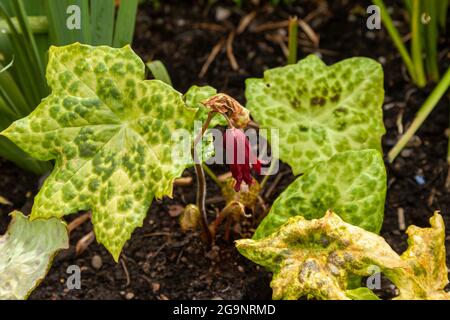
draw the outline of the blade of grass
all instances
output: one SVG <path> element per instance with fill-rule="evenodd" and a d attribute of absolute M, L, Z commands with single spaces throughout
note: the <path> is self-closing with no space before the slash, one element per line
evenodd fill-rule
<path fill-rule="evenodd" d="M 426 46 L 425 48 L 426 54 L 425 63 L 426 61 L 427 72 L 429 79 L 436 83 L 439 79 L 438 54 L 438 50 L 437 48 L 439 35 L 438 30 L 438 20 L 439 20 L 437 8 L 438 5 L 436 0 L 428 0 L 423 2 L 424 8 L 424 12 L 429 15 L 430 19 L 428 24 L 424 25 L 424 34 L 426 41 Z"/>
<path fill-rule="evenodd" d="M 146 64 L 155 79 L 162 81 L 172 86 L 172 82 L 169 74 L 165 66 L 161 61 L 157 60 L 150 62 Z"/>
<path fill-rule="evenodd" d="M 439 21 L 441 29 L 445 32 L 446 30 L 446 26 L 447 16 L 448 12 L 449 0 L 440 0 L 439 3 L 440 4 L 439 11 Z"/>
<path fill-rule="evenodd" d="M 298 57 L 297 53 L 298 47 L 298 20 L 296 16 L 294 17 L 290 17 L 289 20 L 289 33 L 288 48 L 289 52 L 288 59 L 288 64 L 293 64 L 297 63 L 297 59 Z"/>
<path fill-rule="evenodd" d="M 0 14 L 8 24 L 11 33 L 8 37 L 11 47 L 11 49 L 14 53 L 15 57 L 14 74 L 23 91 L 29 105 L 35 105 L 41 98 L 38 87 L 32 77 L 30 77 L 30 72 L 29 68 L 34 68 L 29 58 L 29 49 L 23 38 L 18 32 L 7 13 L 1 2 L 0 4 Z"/>
<path fill-rule="evenodd" d="M 25 170 L 30 171 L 36 174 L 41 175 L 51 170 L 52 166 L 50 163 L 37 161 L 17 147 L 13 143 L 2 136 L 0 136 L 0 156 L 13 162 Z"/>
<path fill-rule="evenodd" d="M 115 28 L 113 47 L 122 47 L 128 44 L 132 43 L 133 36 L 134 34 L 136 17 L 138 4 L 138 0 L 129 0 L 125 1 L 121 1 L 117 16 Z"/>
<path fill-rule="evenodd" d="M 46 34 L 48 31 L 48 22 L 47 17 L 43 16 L 28 16 L 28 20 L 30 27 L 31 30 L 33 34 L 42 34 L 42 33 Z M 0 20 L 0 30 L 5 30 L 1 32 L 5 33 L 10 33 L 9 27 L 7 22 L 3 20 Z M 15 17 L 11 19 L 13 24 L 19 32 L 21 34 L 22 34 L 17 18 L 16 19 Z"/>
<path fill-rule="evenodd" d="M 49 20 L 51 41 L 53 44 L 61 46 L 76 42 L 80 42 L 89 44 L 91 41 L 91 34 L 89 10 L 89 4 L 88 0 L 47 0 L 45 1 L 47 15 Z M 72 6 L 77 6 L 80 10 L 80 16 L 81 20 L 80 29 L 69 29 L 67 23 L 72 13 L 67 9 Z"/>
<path fill-rule="evenodd" d="M 92 45 L 112 45 L 113 39 L 114 28 L 115 8 L 115 4 L 114 0 L 91 0 L 91 15 L 92 37 Z"/>
<path fill-rule="evenodd" d="M 416 82 L 417 86 L 422 87 L 426 86 L 426 81 L 424 69 L 423 65 L 422 46 L 421 25 L 421 0 L 412 0 L 411 28 L 411 52 L 412 60 L 414 65 L 416 78 Z"/>
<path fill-rule="evenodd" d="M 29 66 L 32 70 L 35 76 L 34 81 L 37 82 L 37 86 L 41 95 L 44 95 L 49 92 L 46 86 L 45 73 L 45 67 L 42 62 L 40 56 L 33 33 L 31 31 L 24 5 L 22 0 L 17 0 L 13 2 L 15 11 L 16 11 L 18 21 L 24 37 L 24 41 L 23 41 L 26 46 L 28 53 L 28 57 L 31 64 Z"/>
<path fill-rule="evenodd" d="M 434 108 L 450 86 L 450 67 L 441 80 L 426 100 L 422 106 L 419 110 L 410 126 L 394 147 L 390 150 L 388 154 L 388 158 L 389 162 L 393 162 L 393 161 L 403 149 L 408 142 L 420 127 L 425 120 Z"/>
<path fill-rule="evenodd" d="M 405 64 L 409 74 L 413 81 L 417 84 L 415 67 L 406 47 L 403 43 L 399 33 L 394 25 L 392 20 L 383 1 L 384 0 L 373 0 L 373 3 L 380 8 L 382 21 L 388 32 L 395 46 L 399 52 Z"/>

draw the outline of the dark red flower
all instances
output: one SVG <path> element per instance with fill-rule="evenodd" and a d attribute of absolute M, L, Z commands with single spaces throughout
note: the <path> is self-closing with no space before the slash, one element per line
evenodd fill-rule
<path fill-rule="evenodd" d="M 227 129 L 224 135 L 224 146 L 226 154 L 226 162 L 230 167 L 232 175 L 236 181 L 235 187 L 234 188 L 236 192 L 239 192 L 243 180 L 248 186 L 254 182 L 250 172 L 252 167 L 258 174 L 261 174 L 261 162 L 253 153 L 248 139 L 242 130 L 235 128 Z"/>

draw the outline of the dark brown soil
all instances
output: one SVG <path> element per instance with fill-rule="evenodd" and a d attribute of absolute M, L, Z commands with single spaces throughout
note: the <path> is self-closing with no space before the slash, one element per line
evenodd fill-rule
<path fill-rule="evenodd" d="M 286 59 L 279 44 L 273 40 L 274 36 L 286 38 L 283 28 L 256 33 L 257 26 L 265 23 L 282 21 L 293 15 L 308 19 L 311 26 L 320 36 L 320 54 L 327 64 L 353 56 L 368 56 L 382 62 L 385 72 L 385 122 L 387 133 L 383 141 L 385 152 L 391 148 L 399 136 L 397 118 L 403 113 L 403 126 L 407 127 L 430 90 L 417 90 L 408 80 L 401 60 L 386 34 L 385 30 L 369 31 L 365 26 L 365 9 L 371 1 L 341 1 L 318 1 L 302 1 L 297 4 L 273 8 L 261 5 L 257 7 L 249 5 L 239 9 L 228 4 L 208 6 L 195 1 L 165 1 L 158 10 L 147 4 L 140 9 L 134 47 L 144 60 L 159 59 L 165 63 L 177 89 L 184 92 L 192 85 L 208 84 L 234 96 L 244 103 L 244 80 L 249 77 L 260 77 L 265 69 L 285 64 Z M 47 278 L 32 295 L 32 299 L 266 299 L 271 298 L 270 274 L 239 255 L 232 244 L 223 240 L 220 234 L 217 244 L 212 250 L 205 247 L 195 233 L 182 234 L 176 219 L 168 214 L 170 205 L 184 205 L 195 201 L 195 187 L 175 187 L 174 198 L 154 202 L 142 229 L 137 229 L 123 251 L 122 263 L 116 264 L 102 246 L 93 244 L 81 255 L 76 257 L 73 247 L 58 256 Z M 400 208 L 404 210 L 406 225 L 428 226 L 428 220 L 434 210 L 440 210 L 449 229 L 450 197 L 445 185 L 448 167 L 446 161 L 449 112 L 443 101 L 432 113 L 412 143 L 392 165 L 388 165 L 389 183 L 384 226 L 381 233 L 392 247 L 400 253 L 406 248 L 406 237 L 399 227 L 397 212 Z M 0 194 L 10 200 L 15 206 L 0 206 L 0 227 L 3 232 L 7 222 L 6 214 L 14 208 L 21 208 L 27 201 L 26 193 L 35 191 L 37 178 L 18 169 L 6 161 L 0 161 Z M 233 46 L 239 70 L 233 71 L 224 49 L 216 58 L 203 78 L 199 78 L 200 71 L 212 48 L 238 26 L 240 19 L 255 9 L 256 17 L 247 29 L 235 37 Z M 73 264 L 82 267 L 82 289 L 68 291 L 65 285 L 67 267 Z M 269 199 L 269 204 L 295 178 L 289 173 L 283 179 Z M 93 227 L 87 223 L 70 235 L 72 246 Z M 315 49 L 302 34 L 299 54 L 303 57 Z M 442 71 L 448 66 L 448 41 L 441 43 Z M 217 10 L 228 10 L 230 15 L 225 21 L 216 21 Z M 91 261 L 94 256 L 99 256 L 103 265 L 99 270 L 94 269 Z M 392 296 L 392 288 L 384 282 L 382 296 Z M 447 261 L 450 261 L 450 237 L 447 236 Z M 212 197 L 218 193 L 212 186 L 207 196 Z M 285 165 L 281 170 L 290 170 Z M 190 170 L 185 175 L 194 175 Z M 214 207 L 209 205 L 212 215 Z"/>

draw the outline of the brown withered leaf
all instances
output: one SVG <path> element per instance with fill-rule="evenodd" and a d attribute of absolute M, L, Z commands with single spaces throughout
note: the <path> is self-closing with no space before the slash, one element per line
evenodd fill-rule
<path fill-rule="evenodd" d="M 420 228 L 412 226 L 407 229 L 409 248 L 401 257 L 380 236 L 344 222 L 339 216 L 329 211 L 322 219 L 306 220 L 302 215 L 292 218 L 274 233 L 267 237 L 259 240 L 244 239 L 236 242 L 237 249 L 246 257 L 273 272 L 273 279 L 271 283 L 274 299 L 297 299 L 302 297 L 322 299 L 350 299 L 346 293 L 348 280 L 352 276 L 367 276 L 372 274 L 373 266 L 377 266 L 397 287 L 401 293 L 396 299 L 450 299 L 450 294 L 442 290 L 448 282 L 444 242 L 445 232 L 442 218 L 437 211 L 430 220 L 431 228 Z"/>
<path fill-rule="evenodd" d="M 220 93 L 202 102 L 202 104 L 206 106 L 209 109 L 216 112 L 227 115 L 236 127 L 241 128 L 246 128 L 250 121 L 250 116 L 249 111 L 245 108 L 237 101 L 233 98 L 226 94 Z"/>

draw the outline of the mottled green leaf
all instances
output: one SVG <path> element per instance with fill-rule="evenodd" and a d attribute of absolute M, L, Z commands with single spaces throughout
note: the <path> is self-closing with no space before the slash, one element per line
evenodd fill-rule
<path fill-rule="evenodd" d="M 386 191 L 386 174 L 383 160 L 381 154 L 376 150 L 370 149 L 359 151 L 349 151 L 336 154 L 327 161 L 322 161 L 306 171 L 303 175 L 295 180 L 277 199 L 273 204 L 269 213 L 260 224 L 255 232 L 254 239 L 265 237 L 273 232 L 291 217 L 303 213 L 306 219 L 321 218 L 328 209 L 334 210 L 344 221 L 371 231 L 378 233 L 381 228 L 383 220 Z"/>
<path fill-rule="evenodd" d="M 196 119 L 204 123 L 207 118 L 209 111 L 202 103 L 200 103 L 217 94 L 217 90 L 215 88 L 208 86 L 202 86 L 202 87 L 193 85 L 184 96 L 185 102 L 188 107 L 198 109 Z M 224 118 L 220 115 L 216 115 L 211 122 L 210 126 L 211 128 L 215 127 L 219 125 L 226 126 L 227 124 Z"/>
<path fill-rule="evenodd" d="M 448 282 L 444 244 L 445 232 L 442 218 L 437 212 L 430 220 L 432 228 L 410 227 L 407 232 L 409 236 L 409 249 L 400 257 L 380 236 L 345 222 L 337 215 L 329 210 L 324 217 L 319 219 L 307 220 L 302 216 L 293 217 L 275 232 L 268 237 L 258 240 L 245 239 L 236 241 L 238 251 L 249 259 L 273 272 L 273 279 L 271 283 L 274 299 L 298 299 L 302 297 L 308 298 L 345 300 L 351 297 L 353 290 L 347 291 L 348 280 L 352 277 L 372 275 L 374 265 L 397 286 L 400 292 L 398 299 L 450 299 L 450 294 L 444 291 L 444 287 Z"/>
<path fill-rule="evenodd" d="M 381 300 L 378 296 L 373 293 L 373 291 L 365 287 L 362 287 L 354 289 L 350 290 L 347 290 L 345 293 L 350 299 L 355 300 Z"/>
<path fill-rule="evenodd" d="M 69 248 L 68 234 L 65 224 L 58 219 L 40 220 L 29 221 L 22 213 L 16 211 L 12 213 L 12 221 L 6 234 L 0 238 L 0 300 L 11 299 L 26 299 L 33 289 L 42 281 L 49 269 L 53 258 L 55 254 L 58 250 Z"/>
<path fill-rule="evenodd" d="M 261 127 L 279 129 L 280 159 L 289 164 L 295 175 L 300 174 L 317 162 L 325 160 L 337 153 L 349 150 L 374 149 L 381 150 L 381 137 L 385 132 L 382 115 L 383 91 L 383 72 L 380 64 L 368 58 L 351 58 L 327 67 L 318 57 L 311 55 L 295 64 L 265 71 L 263 79 L 247 79 L 246 86 L 247 107 Z"/>
<path fill-rule="evenodd" d="M 40 218 L 59 217 L 82 210 L 92 209 L 92 220 L 97 240 L 109 250 L 116 261 L 124 244 L 130 237 L 134 229 L 142 224 L 153 197 L 171 196 L 173 180 L 182 174 L 190 157 L 189 151 L 183 153 L 185 157 L 172 157 L 173 150 L 181 149 L 173 135 L 180 128 L 192 134 L 195 111 L 186 107 L 181 94 L 159 80 L 144 81 L 144 64 L 129 46 L 118 49 L 77 44 L 50 48 L 47 80 L 53 92 L 27 117 L 17 121 L 2 133 L 34 157 L 41 160 L 57 159 L 55 168 L 36 197 L 32 212 L 31 219 Z"/>

